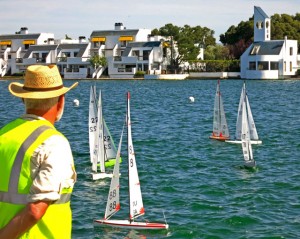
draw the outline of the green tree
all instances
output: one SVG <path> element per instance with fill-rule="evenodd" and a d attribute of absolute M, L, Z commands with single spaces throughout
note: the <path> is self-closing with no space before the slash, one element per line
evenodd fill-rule
<path fill-rule="evenodd" d="M 107 65 L 107 61 L 105 57 L 103 56 L 96 55 L 92 56 L 89 60 L 90 63 L 95 69 L 99 67 L 100 66 L 105 67 Z"/>
<path fill-rule="evenodd" d="M 216 44 L 215 38 L 213 37 L 214 31 L 208 28 L 199 26 L 193 27 L 186 25 L 182 26 L 184 27 L 179 27 L 170 23 L 158 29 L 154 29 L 152 32 L 152 35 L 159 35 L 167 37 L 172 37 L 172 40 L 176 41 L 177 43 L 179 55 L 172 60 L 176 67 L 183 62 L 187 61 L 196 60 L 200 50 L 200 47 L 202 47 Z"/>

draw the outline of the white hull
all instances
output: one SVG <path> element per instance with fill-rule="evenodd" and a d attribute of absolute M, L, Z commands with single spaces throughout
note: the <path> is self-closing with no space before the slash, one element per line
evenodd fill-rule
<path fill-rule="evenodd" d="M 97 180 L 107 178 L 112 178 L 113 176 L 113 175 L 111 172 L 110 174 L 106 173 L 92 173 L 92 178 L 93 180 Z"/>
<path fill-rule="evenodd" d="M 240 140 L 225 140 L 225 142 L 235 144 L 240 144 L 243 142 Z M 251 145 L 254 145 L 252 144 L 257 145 L 262 144 L 262 141 L 260 140 L 251 140 Z"/>
<path fill-rule="evenodd" d="M 185 80 L 188 76 L 188 74 L 155 74 L 157 75 L 151 74 L 146 74 L 145 76 L 144 74 L 144 79 L 147 80 Z"/>
<path fill-rule="evenodd" d="M 128 220 L 94 220 L 94 224 L 100 226 L 107 226 L 121 228 L 135 229 L 146 230 L 159 230 L 168 229 L 169 225 L 168 224 L 160 223 L 142 222 L 137 222 L 133 221 L 131 222 Z"/>

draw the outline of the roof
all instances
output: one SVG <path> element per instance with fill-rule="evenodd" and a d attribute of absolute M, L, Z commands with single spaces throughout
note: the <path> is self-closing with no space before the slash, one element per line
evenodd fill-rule
<path fill-rule="evenodd" d="M 274 40 L 270 41 L 266 41 L 258 42 L 254 42 L 251 49 L 249 55 L 252 52 L 253 48 L 259 46 L 259 50 L 257 51 L 256 55 L 279 55 L 284 43 L 284 41 L 282 40 Z"/>
<path fill-rule="evenodd" d="M 79 49 L 79 51 L 77 57 L 82 57 L 89 43 L 79 43 L 71 44 L 67 43 L 65 44 L 59 44 L 58 48 L 62 49 L 60 50 L 71 49 Z"/>
<path fill-rule="evenodd" d="M 129 30 L 125 29 L 123 29 L 125 30 L 103 30 L 93 31 L 91 35 L 91 37 L 100 36 L 113 36 L 130 35 L 135 35 L 139 32 L 138 28 L 137 30 L 130 29 L 132 30 L 128 29 Z"/>
<path fill-rule="evenodd" d="M 254 6 L 254 10 L 255 10 L 264 18 L 269 18 L 269 16 L 262 10 L 263 9 L 257 6 Z"/>
<path fill-rule="evenodd" d="M 153 47 L 151 48 L 155 47 L 159 47 L 161 43 L 160 41 L 152 41 L 148 42 L 129 42 L 127 46 L 130 47 Z"/>
<path fill-rule="evenodd" d="M 27 51 L 24 56 L 24 58 L 28 58 L 33 51 L 46 51 L 50 52 L 52 50 L 58 49 L 59 47 L 59 50 L 78 49 L 79 49 L 79 51 L 77 57 L 81 57 L 86 49 L 88 45 L 88 43 L 83 43 L 79 44 L 75 43 L 77 44 L 62 44 L 56 45 L 58 44 L 42 45 L 31 45 Z"/>
<path fill-rule="evenodd" d="M 36 51 L 48 51 L 48 52 L 52 50 L 55 50 L 56 49 L 58 45 L 31 45 L 27 51 L 24 55 L 23 58 L 28 58 L 30 56 L 31 52 Z"/>
<path fill-rule="evenodd" d="M 128 43 L 126 48 L 124 52 L 123 53 L 124 56 L 128 56 L 132 48 L 137 47 L 135 48 L 140 47 L 151 47 L 149 48 L 159 47 L 161 43 L 160 41 L 152 41 L 150 42 L 130 42 Z"/>
<path fill-rule="evenodd" d="M 10 39 L 8 40 L 21 39 L 37 39 L 39 38 L 41 34 L 39 33 L 35 33 L 37 34 L 12 34 L 4 35 L 0 35 L 0 40 L 6 40 Z"/>

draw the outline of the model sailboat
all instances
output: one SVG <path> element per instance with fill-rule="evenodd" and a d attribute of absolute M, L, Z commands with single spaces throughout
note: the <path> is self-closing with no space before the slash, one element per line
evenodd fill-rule
<path fill-rule="evenodd" d="M 246 113 L 249 125 L 249 132 L 250 136 L 251 144 L 260 144 L 263 142 L 259 139 L 256 127 L 254 121 L 246 90 L 245 82 L 244 82 L 241 94 L 240 99 L 238 110 L 236 125 L 236 129 L 235 138 L 234 140 L 226 140 L 226 142 L 230 143 L 234 143 L 238 144 L 242 143 L 241 137 L 242 131 L 242 115 L 243 105 L 245 104 L 246 109 Z"/>
<path fill-rule="evenodd" d="M 212 139 L 214 139 L 224 141 L 228 139 L 229 139 L 229 132 L 224 109 L 222 97 L 220 91 L 220 80 L 218 80 L 217 88 L 216 90 L 214 106 L 213 123 L 213 131 L 211 136 L 209 137 Z"/>
<path fill-rule="evenodd" d="M 251 167 L 251 168 L 256 166 L 256 163 L 254 159 L 253 160 L 253 155 L 250 137 L 250 132 L 248 119 L 246 107 L 246 102 L 247 100 L 246 95 L 244 96 L 241 112 L 241 125 L 242 123 L 241 136 L 242 148 L 244 159 L 244 165 L 247 167 Z"/>
<path fill-rule="evenodd" d="M 95 87 L 91 87 L 90 95 L 89 118 L 89 135 L 90 151 L 90 155 L 92 166 L 92 171 L 93 171 L 92 175 L 94 180 L 108 177 L 112 177 L 112 174 L 105 174 L 105 168 L 114 165 L 116 160 L 116 151 L 115 146 L 109 131 L 103 117 L 102 110 L 102 101 L 101 90 L 99 94 L 98 104 L 96 104 L 96 91 Z"/>
<path fill-rule="evenodd" d="M 110 217 L 120 210 L 120 200 L 119 196 L 120 192 L 119 175 L 119 163 L 123 131 L 120 140 L 117 153 L 116 163 L 114 167 L 113 177 L 111 181 L 110 189 L 108 195 L 107 204 L 104 219 L 93 221 L 97 225 L 108 226 L 113 227 L 135 229 L 149 229 L 153 230 L 164 229 L 168 229 L 168 223 L 142 222 L 138 222 L 134 220 L 137 218 L 145 214 L 143 203 L 140 183 L 137 168 L 133 144 L 132 137 L 131 127 L 130 108 L 130 94 L 128 91 L 127 98 L 127 121 L 128 153 L 128 171 L 129 193 L 129 218 L 124 220 L 111 220 Z"/>

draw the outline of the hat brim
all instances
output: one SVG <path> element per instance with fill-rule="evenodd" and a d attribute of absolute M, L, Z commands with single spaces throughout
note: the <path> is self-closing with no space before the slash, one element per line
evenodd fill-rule
<path fill-rule="evenodd" d="M 59 89 L 55 90 L 51 90 L 47 91 L 48 90 L 38 91 L 29 91 L 24 89 L 23 87 L 24 85 L 20 83 L 16 82 L 12 82 L 8 87 L 11 94 L 15 96 L 20 98 L 37 99 L 44 99 L 58 97 L 58 96 L 66 94 L 68 91 L 74 88 L 78 85 L 78 82 L 74 83 L 72 86 L 68 87 L 63 87 Z"/>

